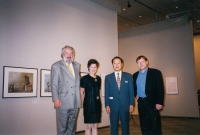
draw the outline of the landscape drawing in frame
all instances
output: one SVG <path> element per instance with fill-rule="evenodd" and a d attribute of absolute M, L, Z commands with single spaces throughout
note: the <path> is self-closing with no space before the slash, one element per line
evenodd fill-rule
<path fill-rule="evenodd" d="M 5 98 L 25 97 L 36 97 L 37 95 L 37 75 L 38 69 L 34 68 L 15 67 L 6 66 L 4 66 L 3 69 L 3 92 L 2 97 Z"/>
<path fill-rule="evenodd" d="M 51 91 L 51 71 L 46 69 L 41 69 L 40 73 L 41 75 L 41 76 L 40 80 L 41 78 L 40 83 L 40 97 L 51 97 L 52 96 Z"/>

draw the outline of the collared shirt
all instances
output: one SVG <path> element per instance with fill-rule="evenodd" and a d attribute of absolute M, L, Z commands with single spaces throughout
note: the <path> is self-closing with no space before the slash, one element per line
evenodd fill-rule
<path fill-rule="evenodd" d="M 120 81 L 121 79 L 122 71 L 116 72 L 115 70 L 114 74 L 115 73 L 116 82 L 117 80 L 118 72 L 119 74 Z"/>
<path fill-rule="evenodd" d="M 66 63 L 67 67 L 69 64 L 72 70 L 74 78 L 75 76 L 74 69 L 72 63 L 72 61 L 70 64 Z"/>
<path fill-rule="evenodd" d="M 137 96 L 140 97 L 146 97 L 145 90 L 146 83 L 146 79 L 148 68 L 142 73 L 139 69 L 139 71 L 138 76 L 136 81 L 137 87 Z"/>

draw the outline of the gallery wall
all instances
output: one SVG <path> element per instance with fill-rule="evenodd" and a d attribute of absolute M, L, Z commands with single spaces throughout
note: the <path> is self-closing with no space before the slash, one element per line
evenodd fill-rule
<path fill-rule="evenodd" d="M 195 79 L 195 70 L 193 38 L 192 32 L 192 28 L 191 23 L 187 17 L 182 17 L 154 23 L 143 27 L 134 28 L 126 31 L 119 32 L 119 56 L 124 57 L 125 65 L 124 70 L 129 72 L 132 74 L 138 70 L 138 68 L 135 59 L 140 55 L 144 55 L 148 58 L 150 63 L 149 67 L 158 69 L 162 71 L 163 78 L 165 87 L 165 96 L 163 112 L 162 110 L 160 115 L 165 116 L 190 117 L 199 117 L 199 112 L 197 102 L 197 97 Z M 178 83 L 178 94 L 167 94 L 166 89 L 166 77 L 177 77 Z M 136 107 L 134 114 L 139 114 Z"/>
<path fill-rule="evenodd" d="M 196 73 L 196 88 L 197 90 L 200 89 L 200 35 L 195 35 L 194 38 L 194 45 L 195 59 L 195 68 L 196 70 L 195 69 Z"/>
<path fill-rule="evenodd" d="M 116 12 L 100 5 L 89 0 L 36 0 L 32 1 L 22 0 L 14 1 L 1 0 L 0 3 L 0 70 L 0 134 L 5 135 L 56 135 L 56 116 L 51 97 L 40 97 L 40 69 L 50 69 L 52 64 L 57 61 L 60 60 L 61 48 L 66 45 L 70 45 L 74 47 L 76 51 L 76 56 L 75 60 L 81 63 L 81 71 L 87 72 L 87 61 L 91 58 L 97 59 L 100 63 L 98 74 L 107 74 L 113 71 L 111 63 L 111 59 L 118 54 L 117 16 Z M 37 87 L 37 97 L 27 98 L 2 98 L 3 84 L 3 66 L 34 68 L 38 68 Z M 104 109 L 104 100 L 102 97 L 102 120 L 98 127 L 109 126 L 109 118 Z M 83 123 L 83 113 L 81 108 L 80 110 L 77 125 L 77 131 L 82 131 L 85 127 Z"/>

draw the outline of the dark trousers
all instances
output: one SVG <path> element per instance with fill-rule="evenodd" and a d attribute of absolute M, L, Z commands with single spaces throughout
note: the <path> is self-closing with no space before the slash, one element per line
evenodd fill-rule
<path fill-rule="evenodd" d="M 129 135 L 129 114 L 130 116 L 129 112 L 124 112 L 118 111 L 120 112 L 111 112 L 110 115 L 111 133 L 111 135 L 118 135 L 118 121 L 120 117 L 121 126 L 122 130 L 122 135 Z"/>
<path fill-rule="evenodd" d="M 138 109 L 139 113 L 140 123 L 142 134 L 143 135 L 162 135 L 161 128 L 161 124 L 160 115 L 159 111 L 154 108 L 156 107 L 152 107 L 150 104 L 148 97 L 144 98 L 139 98 L 138 101 Z"/>

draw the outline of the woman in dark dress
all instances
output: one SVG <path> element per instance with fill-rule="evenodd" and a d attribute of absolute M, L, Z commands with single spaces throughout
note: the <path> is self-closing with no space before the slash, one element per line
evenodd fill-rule
<path fill-rule="evenodd" d="M 98 61 L 94 59 L 90 59 L 88 62 L 87 66 L 88 68 L 89 74 L 82 77 L 81 80 L 81 89 L 80 89 L 82 104 L 83 102 L 84 123 L 86 124 L 85 135 L 91 135 L 91 128 L 92 130 L 92 135 L 97 135 L 97 126 L 99 122 L 100 124 L 101 114 L 101 105 L 100 94 L 101 78 L 97 75 L 96 75 L 99 65 Z"/>

